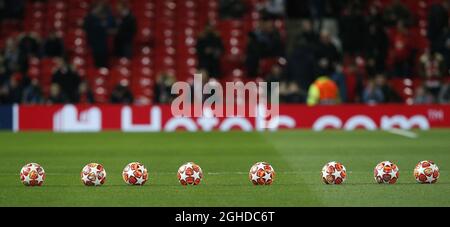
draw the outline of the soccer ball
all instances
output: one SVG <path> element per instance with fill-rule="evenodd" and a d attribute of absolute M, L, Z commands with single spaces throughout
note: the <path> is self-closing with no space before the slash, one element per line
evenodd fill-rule
<path fill-rule="evenodd" d="M 106 179 L 106 172 L 104 168 L 101 164 L 93 163 L 88 163 L 82 170 L 81 175 L 81 179 L 85 186 L 99 186 L 103 185 Z"/>
<path fill-rule="evenodd" d="M 29 163 L 22 167 L 22 168 L 20 172 L 20 178 L 22 182 L 25 186 L 41 186 L 43 183 L 46 177 L 44 169 L 39 164 L 35 163 Z"/>
<path fill-rule="evenodd" d="M 384 183 L 385 184 L 395 184 L 397 181 L 399 177 L 399 169 L 396 164 L 393 163 L 389 161 L 384 161 L 380 163 L 374 168 L 374 177 L 376 181 L 380 184 Z"/>
<path fill-rule="evenodd" d="M 345 181 L 347 176 L 346 171 L 346 169 L 341 163 L 333 161 L 326 164 L 322 169 L 322 179 L 325 184 L 341 184 Z"/>
<path fill-rule="evenodd" d="M 255 185 L 270 185 L 273 183 L 275 176 L 275 172 L 273 168 L 269 163 L 265 162 L 258 162 L 252 166 L 249 172 L 249 178 L 251 182 Z"/>
<path fill-rule="evenodd" d="M 440 175 L 438 166 L 432 161 L 427 160 L 423 161 L 422 161 L 417 164 L 414 170 L 414 176 L 416 180 L 418 183 L 427 184 L 431 184 L 436 183 Z"/>
<path fill-rule="evenodd" d="M 178 179 L 182 185 L 199 185 L 203 177 L 202 168 L 201 170 L 200 166 L 192 162 L 190 162 L 183 164 L 178 170 L 177 175 Z"/>
<path fill-rule="evenodd" d="M 144 165 L 138 162 L 134 162 L 127 164 L 124 169 L 122 174 L 124 182 L 130 185 L 144 185 L 148 179 L 148 174 L 147 170 Z"/>

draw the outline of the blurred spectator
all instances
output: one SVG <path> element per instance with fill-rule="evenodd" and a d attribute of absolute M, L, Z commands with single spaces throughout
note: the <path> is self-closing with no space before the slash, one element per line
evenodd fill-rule
<path fill-rule="evenodd" d="M 374 81 L 375 85 L 377 89 L 381 90 L 383 97 L 383 103 L 400 103 L 403 101 L 399 94 L 388 84 L 387 79 L 383 74 L 377 74 Z"/>
<path fill-rule="evenodd" d="M 82 81 L 79 86 L 78 92 L 77 103 L 86 104 L 91 104 L 95 103 L 94 95 L 89 85 L 86 81 Z"/>
<path fill-rule="evenodd" d="M 280 34 L 278 30 L 274 27 L 273 21 L 261 21 L 257 28 L 253 31 L 249 33 L 249 38 L 247 46 L 247 57 L 246 62 L 247 72 L 250 77 L 254 77 L 258 75 L 259 63 L 261 59 L 282 56 L 284 53 L 284 49 Z"/>
<path fill-rule="evenodd" d="M 267 0 L 256 7 L 260 8 L 259 9 L 262 15 L 263 20 L 264 19 L 269 19 L 273 20 L 274 19 L 278 19 L 284 17 L 285 13 L 285 0 Z"/>
<path fill-rule="evenodd" d="M 220 59 L 224 51 L 224 47 L 221 39 L 219 34 L 211 25 L 207 25 L 202 33 L 199 35 L 196 46 L 198 62 L 198 67 L 206 69 L 207 73 L 213 77 L 217 77 L 221 76 Z"/>
<path fill-rule="evenodd" d="M 318 44 L 317 47 L 316 54 L 315 54 L 318 61 L 318 67 L 319 71 L 316 73 L 319 75 L 331 75 L 334 71 L 336 65 L 339 61 L 340 59 L 340 55 L 335 45 L 332 43 L 330 35 L 328 31 L 327 30 L 323 30 L 320 35 L 320 39 Z"/>
<path fill-rule="evenodd" d="M 314 44 L 319 40 L 319 36 L 315 31 L 311 20 L 303 20 L 301 23 L 301 31 L 299 35 L 300 36 L 296 38 L 298 39 L 302 39 L 309 44 Z"/>
<path fill-rule="evenodd" d="M 448 0 L 445 0 L 440 3 L 435 3 L 431 5 L 428 14 L 427 29 L 427 35 L 429 40 L 431 44 L 431 50 L 435 52 L 438 48 L 438 40 L 444 33 L 444 29 L 448 28 L 449 24 L 448 20 L 450 7 L 450 4 Z"/>
<path fill-rule="evenodd" d="M 410 40 L 409 32 L 402 21 L 398 21 L 396 29 L 392 33 L 390 43 L 390 52 L 388 58 L 392 69 L 392 73 L 394 76 L 405 77 L 411 75 L 411 61 L 414 57 L 413 58 L 412 40 Z"/>
<path fill-rule="evenodd" d="M 128 83 L 121 83 L 117 85 L 112 92 L 110 100 L 112 104 L 133 104 L 134 98 L 129 88 Z"/>
<path fill-rule="evenodd" d="M 52 84 L 50 88 L 50 93 L 47 102 L 49 104 L 64 104 L 69 101 L 68 100 L 65 95 L 61 92 L 61 87 L 57 84 Z"/>
<path fill-rule="evenodd" d="M 384 10 L 384 17 L 387 25 L 389 26 L 393 26 L 397 24 L 400 21 L 406 25 L 406 26 L 410 26 L 413 22 L 412 15 L 410 11 L 401 1 L 402 0 L 393 0 L 391 4 Z"/>
<path fill-rule="evenodd" d="M 369 26 L 372 25 L 378 28 L 378 29 L 383 28 L 385 24 L 384 21 L 381 7 L 380 6 L 380 5 L 375 2 L 372 2 L 368 7 L 368 13 L 366 16 L 366 22 Z"/>
<path fill-rule="evenodd" d="M 304 103 L 306 98 L 304 93 L 299 87 L 295 81 L 291 81 L 284 79 L 283 78 L 280 82 L 279 93 L 280 102 L 283 103 Z"/>
<path fill-rule="evenodd" d="M 294 103 L 305 102 L 304 92 L 300 89 L 296 82 L 291 80 L 291 81 L 287 79 L 283 71 L 283 69 L 280 65 L 276 64 L 277 65 L 272 66 L 270 73 L 266 76 L 265 80 L 268 84 L 268 91 L 267 95 L 269 98 L 272 92 L 278 92 L 271 89 L 271 83 L 277 82 L 280 84 L 278 89 L 280 101 L 282 103 Z"/>
<path fill-rule="evenodd" d="M 63 40 L 60 36 L 56 31 L 52 31 L 45 40 L 43 46 L 44 56 L 49 57 L 63 57 L 64 53 L 64 44 Z"/>
<path fill-rule="evenodd" d="M 221 19 L 237 19 L 242 18 L 242 17 L 246 10 L 246 6 L 243 0 L 219 0 L 219 15 Z"/>
<path fill-rule="evenodd" d="M 441 82 L 442 78 L 446 75 L 446 68 L 444 59 L 442 55 L 438 53 L 427 50 L 420 58 L 419 67 L 419 75 L 425 80 L 423 85 L 434 97 L 438 97 L 439 93 L 441 89 Z"/>
<path fill-rule="evenodd" d="M 300 36 L 295 45 L 292 53 L 288 59 L 288 78 L 297 82 L 302 90 L 308 90 L 309 86 L 313 83 L 316 77 L 315 71 L 316 63 L 314 56 L 314 50 L 312 46 L 308 43 L 306 39 Z"/>
<path fill-rule="evenodd" d="M 446 67 L 446 72 L 445 76 L 446 76 L 450 75 L 450 27 L 446 28 L 445 28 L 443 33 L 436 42 L 436 51 L 440 53 L 444 58 Z"/>
<path fill-rule="evenodd" d="M 168 72 L 162 72 L 158 77 L 156 82 L 154 92 L 155 90 L 155 102 L 158 103 L 163 104 L 170 103 L 173 99 L 173 95 L 171 94 L 171 90 L 172 86 L 176 81 L 175 75 L 172 74 Z"/>
<path fill-rule="evenodd" d="M 309 106 L 320 105 L 334 105 L 340 103 L 339 92 L 339 90 L 335 82 L 326 76 L 322 76 L 315 80 L 315 81 L 310 87 L 308 91 L 307 103 Z"/>
<path fill-rule="evenodd" d="M 347 94 L 347 81 L 346 77 L 343 72 L 343 69 L 341 65 L 337 65 L 335 66 L 335 70 L 332 74 L 331 79 L 335 82 L 338 87 L 339 92 L 340 96 L 340 101 L 343 103 L 348 101 Z"/>
<path fill-rule="evenodd" d="M 24 89 L 23 94 L 22 103 L 27 104 L 41 104 L 43 101 L 42 90 L 40 86 L 39 81 L 37 78 L 33 78 L 35 79 L 32 79 L 30 84 Z"/>
<path fill-rule="evenodd" d="M 9 73 L 6 67 L 6 64 L 5 59 L 2 53 L 0 51 L 0 87 L 2 86 L 9 81 Z"/>
<path fill-rule="evenodd" d="M 419 73 L 420 76 L 426 79 L 435 78 L 441 78 L 445 76 L 446 74 L 446 69 L 445 62 L 443 56 L 439 53 L 434 51 L 426 50 L 420 58 L 420 62 Z"/>
<path fill-rule="evenodd" d="M 40 41 L 39 37 L 36 33 L 32 32 L 26 32 L 22 34 L 21 34 L 18 39 L 18 48 L 21 55 L 26 56 L 39 56 L 40 48 Z"/>
<path fill-rule="evenodd" d="M 20 72 L 24 73 L 25 74 L 28 70 L 28 61 L 30 57 L 40 57 L 40 41 L 38 35 L 34 33 L 30 32 L 28 32 L 21 34 L 18 38 L 18 42 L 17 46 L 18 50 L 18 64 Z"/>
<path fill-rule="evenodd" d="M 366 27 L 365 18 L 361 9 L 357 5 L 353 4 L 349 4 L 343 12 L 339 20 L 339 34 L 342 41 L 343 48 L 348 54 L 352 55 L 361 53 L 364 48 L 364 39 Z"/>
<path fill-rule="evenodd" d="M 367 66 L 368 74 L 372 76 L 378 73 L 385 71 L 385 67 L 389 44 L 389 39 L 383 26 L 383 22 L 380 14 L 377 7 L 371 5 L 370 9 L 370 13 L 368 19 L 368 28 L 364 38 L 365 42 L 365 55 L 367 59 Z"/>
<path fill-rule="evenodd" d="M 117 9 L 119 16 L 117 20 L 117 33 L 114 40 L 115 50 L 116 56 L 121 57 L 131 58 L 132 56 L 133 42 L 137 29 L 136 19 L 133 15 L 126 1 L 120 1 L 117 5 Z"/>
<path fill-rule="evenodd" d="M 59 91 L 67 100 L 68 102 L 73 103 L 77 103 L 77 98 L 78 90 L 80 82 L 80 77 L 72 65 L 69 64 L 65 59 L 61 58 L 56 58 L 56 69 L 53 74 L 52 79 L 52 83 L 59 85 L 61 91 Z"/>
<path fill-rule="evenodd" d="M 378 87 L 376 85 L 374 81 L 373 80 L 369 80 L 367 83 L 366 87 L 363 92 L 362 99 L 362 101 L 366 104 L 376 104 L 383 103 L 384 99 L 384 96 L 382 90 Z"/>
<path fill-rule="evenodd" d="M 309 8 L 311 16 L 312 22 L 313 20 L 313 25 L 316 31 L 320 31 L 322 28 L 322 23 L 326 8 L 326 0 L 315 0 L 311 1 L 307 1 L 309 2 Z"/>
<path fill-rule="evenodd" d="M 4 63 L 7 74 L 12 72 L 15 71 L 19 70 L 19 52 L 16 44 L 16 40 L 13 38 L 7 38 L 6 43 L 3 56 L 4 56 Z"/>
<path fill-rule="evenodd" d="M 87 42 L 91 49 L 96 67 L 108 67 L 108 34 L 110 30 L 114 25 L 114 20 L 112 16 L 111 12 L 109 8 L 103 1 L 99 1 L 93 5 L 90 11 L 85 18 L 83 26 L 87 36 Z"/>
<path fill-rule="evenodd" d="M 427 90 L 424 86 L 418 86 L 420 87 L 416 88 L 414 98 L 414 104 L 430 104 L 434 103 L 434 99 L 433 95 L 429 92 Z"/>
<path fill-rule="evenodd" d="M 284 76 L 283 75 L 283 70 L 281 66 L 277 64 L 276 64 L 272 66 L 271 69 L 270 73 L 266 76 L 266 81 L 269 83 L 274 82 L 278 82 L 282 80 Z"/>
<path fill-rule="evenodd" d="M 319 64 L 316 58 L 318 42 L 320 38 L 313 28 L 312 22 L 309 20 L 303 20 L 301 23 L 300 33 L 296 38 L 294 42 L 293 49 L 290 55 L 288 56 L 287 71 L 288 78 L 297 82 L 301 89 L 306 91 L 316 78 L 317 72 L 321 70 L 317 69 Z"/>
<path fill-rule="evenodd" d="M 0 86 L 0 104 L 4 104 L 8 103 L 8 92 L 9 92 L 6 85 L 2 85 L 4 86 Z"/>
<path fill-rule="evenodd" d="M 444 85 L 441 90 L 439 96 L 439 103 L 442 104 L 450 104 L 450 83 L 448 83 Z"/>
<path fill-rule="evenodd" d="M 13 76 L 11 76 L 11 77 L 4 85 L 0 87 L 0 94 L 2 103 L 6 104 L 21 103 L 22 99 L 22 95 L 23 87 L 20 80 L 21 80 L 19 75 L 17 74 Z"/>
<path fill-rule="evenodd" d="M 3 103 L 8 104 L 21 103 L 22 97 L 22 93 L 23 89 L 20 83 L 20 79 L 16 76 L 13 76 L 9 81 L 4 87 L 2 92 L 4 97 Z"/>

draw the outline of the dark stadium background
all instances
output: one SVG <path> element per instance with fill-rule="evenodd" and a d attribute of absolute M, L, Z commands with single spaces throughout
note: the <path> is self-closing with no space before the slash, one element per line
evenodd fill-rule
<path fill-rule="evenodd" d="M 204 72 L 209 80 L 228 81 L 281 81 L 281 101 L 285 103 L 306 103 L 309 88 L 319 76 L 327 76 L 337 87 L 339 92 L 330 103 L 397 103 L 416 104 L 449 103 L 449 93 L 450 37 L 448 20 L 449 2 L 440 0 L 313 0 L 307 1 L 221 0 L 68 0 L 0 0 L 0 104 L 21 103 L 25 104 L 96 103 L 125 103 L 146 104 L 169 103 L 173 98 L 170 94 L 170 85 L 177 81 L 190 81 L 194 72 Z"/>

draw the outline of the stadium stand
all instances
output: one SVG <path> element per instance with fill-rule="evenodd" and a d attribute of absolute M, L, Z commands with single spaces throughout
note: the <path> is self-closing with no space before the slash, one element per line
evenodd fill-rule
<path fill-rule="evenodd" d="M 129 87 L 137 104 L 154 104 L 154 90 L 157 77 L 165 71 L 175 75 L 177 80 L 188 81 L 198 69 L 198 60 L 196 54 L 196 42 L 198 34 L 209 24 L 213 25 L 218 31 L 222 39 L 224 50 L 221 56 L 221 74 L 220 81 L 255 80 L 247 76 L 245 61 L 248 42 L 248 33 L 257 28 L 262 18 L 261 7 L 265 0 L 245 0 L 246 11 L 241 19 L 222 19 L 219 14 L 220 0 L 125 0 L 137 22 L 136 33 L 132 47 L 132 58 L 118 57 L 113 54 L 114 44 L 113 35 L 108 35 L 107 44 L 109 51 L 107 57 L 108 67 L 97 67 L 83 26 L 84 20 L 94 4 L 104 3 L 115 18 L 119 17 L 116 7 L 120 0 L 101 1 L 87 0 L 54 0 L 32 1 L 16 1 L 24 3 L 23 18 L 2 18 L 0 25 L 0 45 L 3 55 L 7 55 L 8 45 L 18 45 L 21 36 L 28 34 L 41 43 L 53 32 L 63 40 L 65 53 L 67 60 L 79 74 L 82 80 L 87 81 L 96 103 L 109 102 L 112 90 L 119 84 Z M 411 12 L 413 21 L 407 28 L 408 48 L 414 51 L 412 62 L 413 69 L 406 75 L 389 75 L 389 67 L 395 67 L 395 52 L 391 53 L 403 41 L 398 34 L 396 26 L 386 26 L 390 44 L 386 65 L 387 69 L 382 73 L 389 77 L 389 84 L 407 104 L 413 104 L 414 90 L 426 80 L 417 76 L 419 58 L 430 46 L 427 36 L 430 7 L 441 2 L 428 0 L 401 0 L 402 4 Z M 49 57 L 41 53 L 27 55 L 23 70 L 8 69 L 6 73 L 11 80 L 38 79 L 44 98 L 49 95 L 56 62 L 54 57 Z M 369 63 L 364 55 L 347 55 L 344 48 L 343 68 L 347 90 L 347 102 L 361 102 L 360 95 L 364 86 L 372 77 L 366 68 Z M 279 57 L 265 58 L 260 61 L 258 78 L 265 78 L 275 64 L 286 65 L 285 55 Z M 369 6 L 374 6 L 381 11 L 386 10 L 396 1 L 386 0 L 371 0 L 364 6 L 364 15 L 368 14 Z M 286 26 L 286 17 L 271 20 L 285 42 L 289 35 Z M 8 103 L 8 83 L 2 79 L 3 93 L 0 103 Z M 443 83 L 448 82 L 448 64 L 445 72 Z"/>

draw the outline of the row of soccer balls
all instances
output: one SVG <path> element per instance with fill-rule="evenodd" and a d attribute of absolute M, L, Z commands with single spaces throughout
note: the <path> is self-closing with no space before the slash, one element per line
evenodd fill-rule
<path fill-rule="evenodd" d="M 249 174 L 250 181 L 255 185 L 268 185 L 272 184 L 275 178 L 275 172 L 272 166 L 266 162 L 258 162 L 251 167 Z M 414 170 L 414 177 L 418 183 L 429 184 L 436 183 L 439 177 L 439 169 L 433 161 L 426 160 L 418 163 Z M 130 185 L 144 185 L 148 179 L 148 172 L 144 165 L 138 162 L 133 162 L 126 165 L 122 173 L 123 180 Z M 104 168 L 101 164 L 91 163 L 85 166 L 81 172 L 81 181 L 87 186 L 99 186 L 104 184 L 106 179 L 106 172 Z M 399 177 L 399 169 L 396 164 L 389 161 L 383 161 L 374 168 L 374 177 L 377 183 L 395 184 Z M 196 185 L 200 184 L 203 177 L 203 172 L 199 165 L 191 162 L 182 165 L 178 170 L 177 175 L 179 182 L 183 185 Z M 45 171 L 39 164 L 33 163 L 29 163 L 22 168 L 20 172 L 20 178 L 24 185 L 29 186 L 41 186 L 45 179 Z M 342 184 L 347 178 L 346 168 L 341 163 L 333 161 L 328 163 L 323 167 L 321 176 L 324 183 L 329 184 Z"/>

